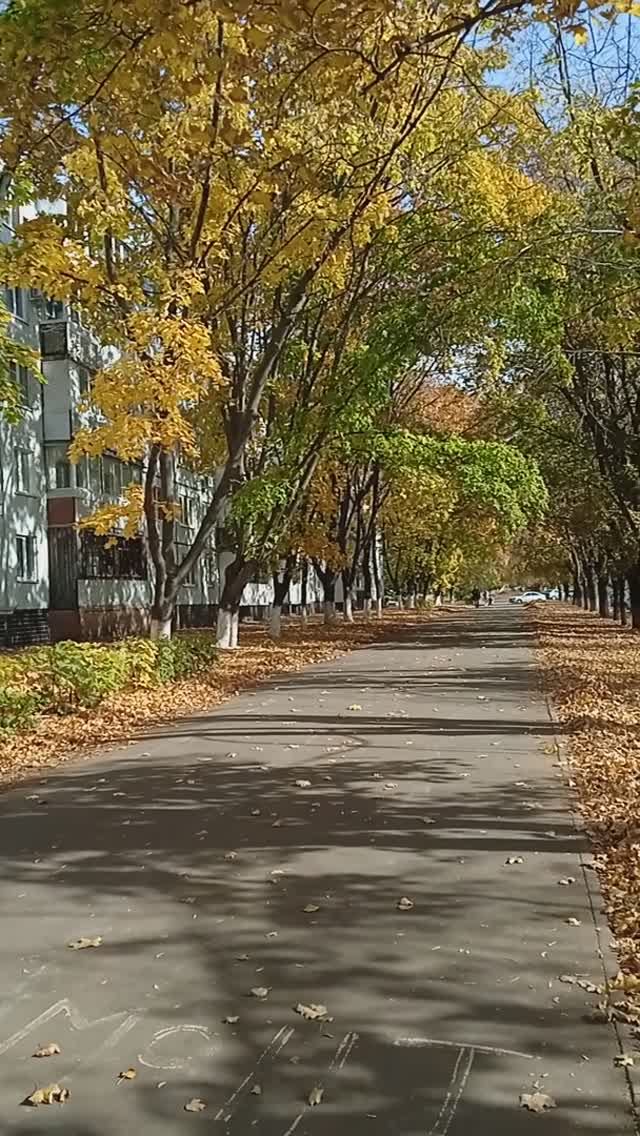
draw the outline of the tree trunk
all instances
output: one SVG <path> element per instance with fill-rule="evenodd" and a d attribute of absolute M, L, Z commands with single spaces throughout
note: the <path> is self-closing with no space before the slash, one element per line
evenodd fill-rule
<path fill-rule="evenodd" d="M 597 607 L 597 601 L 596 584 L 594 571 L 592 566 L 589 564 L 583 567 L 585 607 L 591 611 L 596 611 Z"/>
<path fill-rule="evenodd" d="M 376 614 L 377 618 L 382 618 L 384 601 L 384 588 L 380 566 L 379 550 L 377 534 L 377 529 L 374 527 L 372 535 L 371 552 L 371 563 L 373 571 L 373 578 L 375 591 L 376 605 Z"/>
<path fill-rule="evenodd" d="M 597 587 L 598 609 L 600 616 L 604 618 L 608 618 L 610 614 L 608 589 L 609 583 L 609 578 L 607 574 L 599 573 L 597 579 Z"/>
<path fill-rule="evenodd" d="M 626 581 L 624 576 L 617 576 L 619 600 L 619 618 L 621 625 L 626 626 L 627 624 L 627 614 L 626 591 Z"/>
<path fill-rule="evenodd" d="M 282 627 L 282 609 L 288 595 L 296 557 L 288 557 L 285 566 L 273 575 L 273 582 L 274 598 L 270 615 L 270 625 L 269 634 L 272 639 L 280 639 Z"/>
<path fill-rule="evenodd" d="M 301 574 L 301 586 L 300 617 L 302 625 L 306 625 L 308 618 L 308 586 L 309 564 L 308 560 L 304 559 L 302 563 Z"/>
<path fill-rule="evenodd" d="M 325 625 L 329 625 L 333 623 L 335 619 L 335 594 L 337 577 L 338 573 L 334 569 L 327 565 L 323 566 L 321 562 L 314 560 L 314 566 L 316 573 L 322 584 L 323 590 L 324 621 Z"/>
<path fill-rule="evenodd" d="M 166 640 L 171 639 L 172 633 L 172 614 L 162 616 L 162 611 L 158 612 L 154 605 L 152 612 L 150 627 L 150 640 Z"/>
<path fill-rule="evenodd" d="M 220 580 L 224 581 L 218 610 L 216 644 L 220 649 L 234 649 L 238 646 L 239 623 L 239 610 L 242 593 L 256 566 L 255 561 L 247 561 L 239 554 L 225 564 L 222 554 L 219 561 L 223 569 L 220 575 Z"/>
<path fill-rule="evenodd" d="M 349 569 L 342 570 L 343 600 L 343 615 L 345 622 L 354 623 L 353 604 L 353 593 L 354 573 Z"/>
<path fill-rule="evenodd" d="M 613 576 L 611 581 L 613 610 L 613 618 L 617 623 L 620 619 L 620 586 L 619 579 L 615 576 Z"/>
<path fill-rule="evenodd" d="M 581 581 L 579 573 L 577 571 L 573 577 L 573 604 L 576 606 L 582 606 L 583 601 L 583 597 Z"/>
<path fill-rule="evenodd" d="M 371 566 L 371 546 L 369 545 L 364 549 L 362 566 L 364 586 L 363 607 L 364 616 L 365 620 L 369 620 L 371 612 L 373 589 L 373 580 Z"/>
<path fill-rule="evenodd" d="M 631 619 L 632 627 L 636 629 L 640 628 L 640 565 L 637 565 L 628 571 L 627 578 L 629 589 Z"/>

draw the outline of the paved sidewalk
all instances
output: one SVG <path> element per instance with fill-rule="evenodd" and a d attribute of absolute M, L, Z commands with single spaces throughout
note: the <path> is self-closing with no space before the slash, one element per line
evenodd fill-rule
<path fill-rule="evenodd" d="M 507 606 L 440 616 L 396 645 L 375 646 L 264 687 L 206 716 L 174 726 L 100 760 L 75 763 L 0 798 L 0 1133 L 68 1136 L 172 1136 L 204 1130 L 242 1136 L 512 1136 L 539 1130 L 547 1136 L 618 1136 L 633 1132 L 624 1070 L 614 1068 L 617 1040 L 612 1027 L 584 1022 L 594 996 L 558 976 L 602 982 L 597 923 L 605 949 L 609 934 L 589 893 L 596 876 L 582 867 L 583 841 L 572 824 L 553 751 L 554 730 L 535 681 L 530 642 L 521 613 Z M 69 1087 L 72 1097 L 63 1107 L 19 1108 L 22 1097 L 52 1080 Z M 519 1108 L 519 1095 L 535 1087 L 555 1098 L 558 1108 L 538 1117 Z M 293 1011 L 296 1004 L 324 1004 L 332 1021 L 308 1022 Z M 100 948 L 72 951 L 65 945 L 80 936 L 103 936 Z M 32 1051 L 53 1040 L 61 1046 L 60 1056 L 35 1060 Z M 207 1100 L 200 1115 L 183 1111 L 191 1097 Z M 138 1078 L 117 1084 L 118 1073 L 135 1065 Z M 314 1087 L 325 1088 L 317 1108 L 305 1103 Z M 401 896 L 412 900 L 412 910 L 397 910 Z M 260 986 L 269 989 L 264 1000 L 248 994 Z"/>

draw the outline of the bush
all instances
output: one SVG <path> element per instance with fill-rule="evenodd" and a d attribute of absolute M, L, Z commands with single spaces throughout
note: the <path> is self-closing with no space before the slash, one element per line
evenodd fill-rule
<path fill-rule="evenodd" d="M 0 735 L 6 735 L 30 729 L 34 725 L 35 717 L 41 705 L 38 695 L 10 687 L 0 687 Z"/>
<path fill-rule="evenodd" d="M 123 690 L 155 686 L 187 678 L 208 669 L 215 660 L 216 650 L 211 634 L 186 632 L 170 640 L 156 641 L 134 639 L 108 645 L 67 641 L 6 656 L 0 661 L 0 731 L 8 733 L 30 728 L 38 711 L 62 714 L 96 707 L 107 697 Z"/>

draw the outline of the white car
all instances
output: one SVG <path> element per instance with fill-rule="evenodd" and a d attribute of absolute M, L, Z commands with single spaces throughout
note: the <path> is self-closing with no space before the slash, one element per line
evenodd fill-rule
<path fill-rule="evenodd" d="M 546 601 L 547 597 L 544 593 L 537 591 L 528 591 L 521 594 L 511 597 L 510 602 L 518 604 L 527 604 L 540 601 Z"/>

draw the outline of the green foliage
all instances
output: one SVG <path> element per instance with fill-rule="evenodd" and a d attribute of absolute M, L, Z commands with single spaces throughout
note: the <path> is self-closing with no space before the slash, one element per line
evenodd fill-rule
<path fill-rule="evenodd" d="M 0 688 L 0 737 L 27 730 L 33 726 L 40 703 L 37 695 L 14 687 L 8 686 Z"/>
<path fill-rule="evenodd" d="M 69 714 L 81 709 L 90 710 L 120 691 L 150 687 L 182 680 L 207 670 L 215 662 L 216 652 L 213 636 L 205 632 L 194 633 L 188 632 L 165 641 L 134 639 L 115 644 L 78 643 L 69 641 L 31 649 L 6 657 L 0 662 L 0 731 L 7 734 L 29 729 L 37 713 Z"/>

